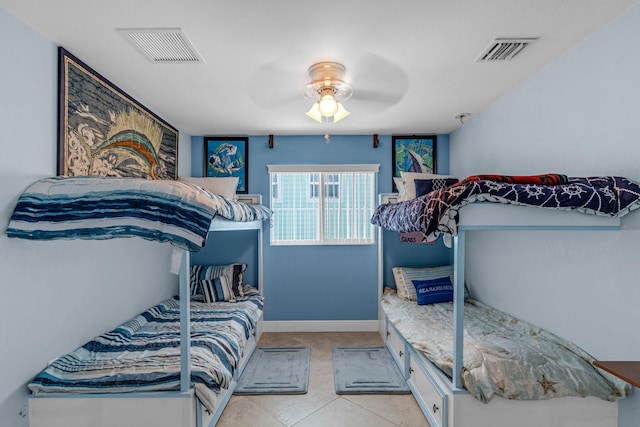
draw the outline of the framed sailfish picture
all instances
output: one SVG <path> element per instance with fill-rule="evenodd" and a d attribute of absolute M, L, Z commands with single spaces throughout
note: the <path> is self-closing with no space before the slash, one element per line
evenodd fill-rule
<path fill-rule="evenodd" d="M 59 125 L 58 148 L 58 175 L 73 176 L 135 177 L 149 179 L 177 179 L 178 131 L 101 75 L 60 46 L 59 51 Z"/>
<path fill-rule="evenodd" d="M 401 172 L 431 173 L 437 174 L 436 161 L 436 154 L 437 136 L 433 135 L 413 135 L 411 136 L 392 136 L 392 149 L 393 177 L 399 177 Z M 398 191 L 393 183 L 394 191 Z"/>

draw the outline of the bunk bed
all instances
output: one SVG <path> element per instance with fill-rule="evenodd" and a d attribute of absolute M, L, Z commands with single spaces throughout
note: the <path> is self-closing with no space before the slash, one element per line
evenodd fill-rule
<path fill-rule="evenodd" d="M 169 243 L 174 247 L 171 270 L 179 275 L 179 294 L 149 309 L 112 331 L 96 338 L 77 350 L 54 361 L 29 384 L 32 394 L 29 401 L 30 426 L 133 426 L 141 424 L 159 426 L 214 426 L 235 389 L 236 383 L 255 347 L 262 331 L 262 225 L 271 215 L 271 211 L 260 203 L 259 196 L 243 195 L 244 200 L 233 200 L 214 194 L 192 183 L 166 180 L 148 180 L 132 178 L 54 177 L 36 181 L 20 195 L 7 229 L 8 237 L 36 240 L 73 239 L 102 239 L 134 237 Z M 254 230 L 257 234 L 259 288 L 227 288 L 233 295 L 210 302 L 194 301 L 192 275 L 198 268 L 191 265 L 191 253 L 203 248 L 213 231 Z M 121 360 L 101 358 L 99 351 L 104 348 L 109 352 L 120 345 L 124 347 Z M 154 345 L 144 342 L 149 337 L 156 339 Z M 95 350 L 99 356 L 82 358 Z"/>
<path fill-rule="evenodd" d="M 394 357 L 431 427 L 572 425 L 617 427 L 617 405 L 610 403 L 631 393 L 632 388 L 617 378 L 592 366 L 593 358 L 572 344 L 473 300 L 465 298 L 465 242 L 467 233 L 477 230 L 620 230 L 621 217 L 640 207 L 640 185 L 632 180 L 616 177 L 571 178 L 561 175 L 522 177 L 485 175 L 470 177 L 460 182 L 410 200 L 397 202 L 397 194 L 383 194 L 371 221 L 379 227 L 379 285 L 381 330 Z M 487 312 L 499 318 L 500 338 L 504 340 L 506 331 L 513 325 L 523 328 L 524 332 L 544 336 L 571 349 L 577 355 L 579 370 L 590 369 L 610 387 L 603 396 L 583 389 L 571 397 L 552 398 L 562 386 L 555 381 L 542 376 L 537 383 L 542 393 L 529 393 L 522 391 L 504 398 L 493 398 L 494 391 L 485 394 L 477 388 L 482 379 L 474 379 L 474 362 L 468 359 L 485 353 L 477 350 L 489 328 L 475 324 L 471 314 L 474 310 Z M 442 236 L 446 245 L 453 246 L 453 301 L 431 305 L 431 317 L 424 315 L 426 307 L 398 298 L 397 293 L 386 288 L 383 295 L 382 265 L 383 261 L 383 229 L 399 232 L 421 232 L 424 241 L 433 241 Z M 492 347 L 509 363 L 509 352 L 519 345 L 505 342 Z M 445 331 L 444 336 L 430 337 L 433 330 Z M 510 386 L 500 383 L 494 390 L 506 389 Z M 524 362 L 528 370 L 535 363 Z M 432 355 L 442 352 L 440 360 Z M 430 323 L 435 317 L 441 324 Z"/>

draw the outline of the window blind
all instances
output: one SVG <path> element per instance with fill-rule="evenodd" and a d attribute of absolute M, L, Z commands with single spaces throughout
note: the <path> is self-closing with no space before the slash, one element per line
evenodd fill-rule
<path fill-rule="evenodd" d="M 371 244 L 375 243 L 375 227 L 369 222 L 375 208 L 376 180 L 379 165 L 268 165 L 271 185 L 270 206 L 274 214 L 272 218 L 271 245 L 322 245 Z"/>

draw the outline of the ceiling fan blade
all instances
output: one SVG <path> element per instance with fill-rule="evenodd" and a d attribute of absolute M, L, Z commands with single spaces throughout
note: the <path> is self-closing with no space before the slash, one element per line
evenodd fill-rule
<path fill-rule="evenodd" d="M 371 90 L 359 90 L 355 91 L 352 100 L 382 104 L 388 107 L 392 106 L 398 103 L 404 97 L 403 93 L 394 92 L 390 92 Z"/>
<path fill-rule="evenodd" d="M 298 99 L 304 103 L 304 94 L 308 79 L 306 59 L 301 55 L 287 55 L 286 57 L 282 57 L 258 67 L 254 73 L 250 76 L 248 83 L 248 93 L 251 99 L 259 106 L 263 108 L 271 108 L 285 105 Z"/>
<path fill-rule="evenodd" d="M 354 90 L 353 100 L 367 102 L 377 104 L 377 108 L 388 108 L 400 102 L 407 93 L 409 86 L 409 81 L 407 75 L 402 68 L 394 64 L 390 61 L 378 55 L 371 53 L 366 53 L 354 64 L 352 72 L 351 79 Z"/>

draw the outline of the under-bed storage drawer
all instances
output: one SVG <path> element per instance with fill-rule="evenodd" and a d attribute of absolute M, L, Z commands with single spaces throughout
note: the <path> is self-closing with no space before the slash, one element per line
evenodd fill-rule
<path fill-rule="evenodd" d="M 405 342 L 391 323 L 387 323 L 387 345 L 391 353 L 399 367 L 402 374 L 405 378 L 407 377 L 406 366 L 406 351 Z"/>
<path fill-rule="evenodd" d="M 179 426 L 196 427 L 196 400 L 192 390 L 183 393 L 173 392 L 100 394 L 88 395 L 72 395 L 33 397 L 29 398 L 29 427 L 84 427 L 88 426 L 97 427 L 137 427 L 143 425 L 162 427 L 172 427 Z"/>
<path fill-rule="evenodd" d="M 431 427 L 447 427 L 448 412 L 447 403 L 447 395 L 437 381 L 425 363 L 419 360 L 420 356 L 411 348 L 408 355 L 409 361 L 409 375 L 407 381 L 414 394 L 415 398 L 429 422 Z"/>

